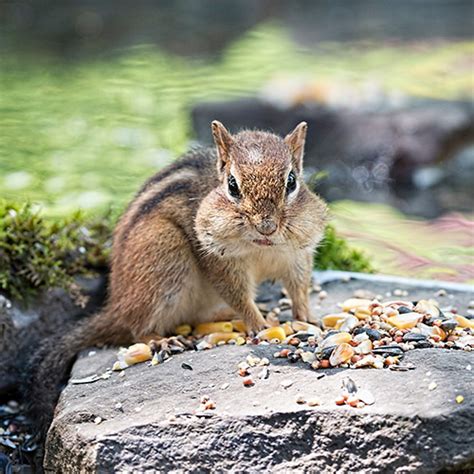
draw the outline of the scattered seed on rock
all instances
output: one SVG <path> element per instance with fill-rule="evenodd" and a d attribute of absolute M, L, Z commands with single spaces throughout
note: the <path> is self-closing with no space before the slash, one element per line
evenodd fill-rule
<path fill-rule="evenodd" d="M 319 398 L 312 398 L 307 401 L 307 405 L 312 407 L 315 406 L 320 406 L 321 404 L 321 402 Z"/>
<path fill-rule="evenodd" d="M 243 385 L 246 387 L 250 387 L 254 385 L 255 383 L 251 377 L 247 377 L 243 379 Z"/>
<path fill-rule="evenodd" d="M 431 391 L 435 390 L 437 387 L 437 383 L 433 381 L 433 382 L 430 383 L 428 387 L 428 390 Z"/>
<path fill-rule="evenodd" d="M 460 404 L 463 403 L 464 399 L 465 398 L 461 395 L 457 395 L 459 396 L 456 396 L 456 403 Z"/>
<path fill-rule="evenodd" d="M 296 403 L 301 405 L 302 404 L 306 404 L 306 399 L 302 396 L 298 396 L 296 400 Z"/>

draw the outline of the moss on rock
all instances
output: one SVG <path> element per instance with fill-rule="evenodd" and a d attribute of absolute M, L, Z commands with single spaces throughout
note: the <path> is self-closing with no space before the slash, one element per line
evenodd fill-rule
<path fill-rule="evenodd" d="M 22 204 L 0 200 L 0 290 L 8 296 L 18 299 L 24 299 L 40 290 L 55 287 L 71 287 L 73 276 L 91 276 L 106 268 L 110 247 L 110 223 L 107 218 L 88 218 L 79 211 L 67 217 L 59 219 L 44 219 L 39 209 L 35 209 L 29 202 Z"/>

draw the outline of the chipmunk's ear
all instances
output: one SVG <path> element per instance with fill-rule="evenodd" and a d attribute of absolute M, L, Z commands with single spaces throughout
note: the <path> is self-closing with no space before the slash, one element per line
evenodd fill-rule
<path fill-rule="evenodd" d="M 211 125 L 214 141 L 217 147 L 218 157 L 218 161 L 217 165 L 219 173 L 221 173 L 229 159 L 229 151 L 231 146 L 233 142 L 233 139 L 231 135 L 221 122 L 214 120 Z"/>
<path fill-rule="evenodd" d="M 284 140 L 289 147 L 292 154 L 292 158 L 293 164 L 297 172 L 302 172 L 303 162 L 304 148 L 307 131 L 307 122 L 300 122 L 293 131 L 286 136 Z"/>

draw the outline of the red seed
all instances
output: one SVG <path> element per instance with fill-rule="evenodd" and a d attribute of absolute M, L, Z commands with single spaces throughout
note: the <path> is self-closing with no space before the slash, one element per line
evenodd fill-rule
<path fill-rule="evenodd" d="M 243 380 L 243 385 L 247 387 L 250 387 L 254 385 L 254 382 L 252 378 L 250 377 L 248 377 Z"/>
<path fill-rule="evenodd" d="M 249 374 L 247 369 L 241 368 L 240 367 L 238 374 L 239 372 L 239 376 L 244 377 L 248 376 Z"/>
<path fill-rule="evenodd" d="M 329 368 L 330 366 L 329 360 L 325 359 L 324 359 L 320 361 L 320 368 Z"/>
<path fill-rule="evenodd" d="M 344 402 L 348 405 L 352 407 L 356 407 L 359 402 L 359 400 L 358 398 L 354 396 L 351 396 Z"/>

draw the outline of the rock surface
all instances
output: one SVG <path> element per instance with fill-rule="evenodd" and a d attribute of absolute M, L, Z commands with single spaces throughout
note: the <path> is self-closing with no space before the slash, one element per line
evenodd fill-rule
<path fill-rule="evenodd" d="M 109 379 L 81 385 L 68 384 L 62 395 L 48 437 L 45 467 L 52 472 L 209 472 L 213 471 L 252 472 L 432 472 L 474 468 L 474 421 L 473 376 L 474 356 L 473 352 L 433 349 L 415 350 L 407 353 L 403 361 L 413 363 L 417 369 L 407 372 L 370 369 L 366 370 L 334 369 L 314 371 L 302 363 L 290 364 L 285 360 L 272 358 L 277 346 L 225 346 L 208 351 L 183 353 L 156 367 L 141 364 L 127 369 L 122 376 L 114 372 Z M 434 297 L 435 288 L 379 282 L 352 281 L 348 283 L 333 281 L 323 285 L 329 296 L 321 302 L 316 295 L 313 299 L 314 314 L 320 315 L 335 307 L 336 302 L 363 288 L 383 295 L 394 288 L 408 289 L 410 299 Z M 72 379 L 106 372 L 116 358 L 116 349 L 83 353 L 73 368 Z M 341 392 L 341 381 L 348 376 L 361 388 L 370 390 L 375 395 L 375 404 L 361 409 L 335 406 L 334 400 Z M 269 377 L 247 389 L 236 372 L 237 365 L 249 354 L 270 358 Z M 438 299 L 442 307 L 455 304 L 463 313 L 473 293 L 455 291 L 447 287 L 448 295 Z M 216 402 L 216 409 L 195 415 L 202 395 L 207 395 Z M 321 406 L 312 407 L 295 403 L 299 396 L 321 399 Z M 454 398 L 464 395 L 463 403 L 457 404 Z M 431 382 L 437 382 L 436 390 L 427 389 Z M 182 368 L 183 361 L 194 369 Z M 284 389 L 287 381 L 294 382 Z"/>

